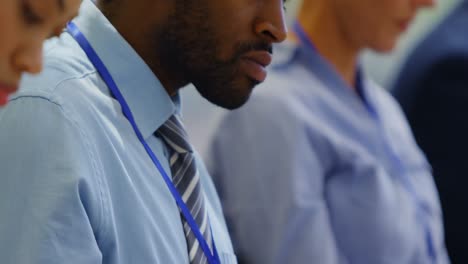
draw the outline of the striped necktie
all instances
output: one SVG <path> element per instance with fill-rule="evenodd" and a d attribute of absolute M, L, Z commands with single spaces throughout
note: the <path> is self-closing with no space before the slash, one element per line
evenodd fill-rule
<path fill-rule="evenodd" d="M 203 192 L 200 185 L 200 180 L 199 173 L 197 169 L 192 147 L 188 141 L 188 136 L 182 124 L 177 116 L 173 114 L 158 130 L 156 134 L 160 136 L 168 147 L 170 167 L 172 175 L 172 180 L 175 186 L 191 213 L 211 250 L 213 241 L 212 242 L 211 230 L 205 204 Z M 202 264 L 207 263 L 207 259 L 194 234 L 182 214 L 181 215 L 182 221 L 186 238 L 188 249 L 190 264 Z"/>

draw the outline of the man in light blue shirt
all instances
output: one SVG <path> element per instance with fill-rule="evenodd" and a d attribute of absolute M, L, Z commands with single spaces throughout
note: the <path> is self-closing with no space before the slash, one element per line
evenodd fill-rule
<path fill-rule="evenodd" d="M 229 228 L 240 259 L 253 264 L 300 264 L 307 263 L 332 264 L 449 264 L 444 243 L 441 210 L 430 167 L 414 140 L 407 123 L 397 103 L 385 90 L 375 84 L 359 71 L 358 52 L 366 46 L 380 52 L 392 48 L 398 36 L 391 21 L 394 15 L 403 14 L 399 10 L 414 2 L 389 0 L 339 1 L 317 0 L 304 2 L 291 42 L 278 46 L 275 53 L 276 62 L 267 81 L 255 91 L 247 106 L 226 115 L 215 137 L 208 167 L 218 188 Z M 348 57 L 349 49 L 353 44 L 361 47 Z M 342 10 L 347 2 L 350 6 L 343 14 L 334 9 Z M 352 27 L 353 22 L 361 26 Z"/>
<path fill-rule="evenodd" d="M 189 210 L 192 197 L 197 194 L 192 213 L 211 251 L 217 251 L 221 263 L 236 263 L 217 194 L 199 156 L 187 145 L 187 152 L 160 131 L 181 112 L 177 89 L 192 81 L 210 101 L 226 108 L 238 107 L 246 101 L 254 85 L 263 80 L 271 51 L 270 44 L 285 39 L 282 0 L 270 1 L 258 6 L 249 2 L 199 1 L 155 1 L 143 0 L 121 1 L 97 1 L 97 6 L 89 0 L 84 0 L 78 17 L 66 32 L 45 46 L 45 70 L 40 76 L 24 78 L 20 92 L 11 98 L 9 106 L 0 111 L 0 264 L 58 263 L 97 264 L 162 263 L 207 263 L 199 246 L 190 236 L 192 223 L 186 223 L 171 191 L 148 153 L 153 152 L 168 175 L 194 169 L 199 172 L 193 175 L 182 198 Z M 123 98 L 118 97 L 103 72 L 103 68 L 108 71 Z M 171 171 L 186 161 L 177 158 L 182 153 L 196 162 Z M 135 121 L 135 126 L 130 122 L 122 100 L 126 101 Z M 200 208 L 207 211 L 208 220 L 199 225 Z M 240 27 L 224 29 L 225 23 L 236 23 Z M 99 67 L 90 50 L 94 51 L 103 64 Z M 73 24 L 81 34 L 71 30 Z"/>

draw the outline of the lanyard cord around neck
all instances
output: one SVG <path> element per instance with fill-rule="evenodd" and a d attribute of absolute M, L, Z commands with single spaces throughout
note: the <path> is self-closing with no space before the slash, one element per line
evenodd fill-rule
<path fill-rule="evenodd" d="M 194 233 L 208 260 L 208 264 L 219 264 L 220 261 L 213 238 L 213 255 L 198 226 L 188 208 L 168 175 L 154 153 L 146 142 L 137 126 L 134 118 L 129 106 L 128 105 L 108 70 L 102 61 L 86 38 L 79 29 L 72 21 L 66 26 L 69 32 L 79 44 L 95 67 L 107 85 L 113 95 L 121 105 L 123 114 L 131 124 L 138 138 L 142 144 L 166 183 L 187 222 Z"/>

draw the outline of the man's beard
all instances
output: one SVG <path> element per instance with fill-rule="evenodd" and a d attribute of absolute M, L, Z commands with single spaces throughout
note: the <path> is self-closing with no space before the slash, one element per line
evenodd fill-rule
<path fill-rule="evenodd" d="M 260 43 L 237 44 L 234 48 L 234 54 L 229 60 L 221 60 L 217 58 L 221 46 L 217 38 L 216 23 L 212 22 L 209 10 L 203 0 L 195 1 L 176 0 L 176 8 L 174 13 L 169 17 L 166 25 L 162 27 L 157 36 L 158 49 L 156 53 L 162 66 L 166 68 L 166 72 L 175 78 L 180 78 L 180 83 L 193 83 L 200 94 L 211 103 L 227 109 L 234 109 L 243 105 L 248 99 L 253 88 L 260 82 L 242 75 L 239 69 L 239 64 L 241 56 L 248 51 L 257 50 L 268 50 L 271 54 L 271 45 Z"/>

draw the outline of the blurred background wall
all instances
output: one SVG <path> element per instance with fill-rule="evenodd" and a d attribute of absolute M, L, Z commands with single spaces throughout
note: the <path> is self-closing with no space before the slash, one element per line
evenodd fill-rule
<path fill-rule="evenodd" d="M 456 4 L 461 0 L 439 0 L 434 8 L 421 11 L 416 18 L 413 24 L 401 39 L 397 47 L 392 53 L 386 54 L 377 54 L 370 52 L 363 53 L 362 61 L 365 71 L 378 83 L 385 87 L 389 87 L 399 70 L 400 65 L 416 43 L 442 19 L 452 8 L 456 8 Z M 211 104 L 200 96 L 192 86 L 188 86 L 182 90 L 183 110 L 183 117 L 192 142 L 200 153 L 203 155 L 207 152 L 210 139 L 215 131 L 221 116 L 226 111 Z M 288 0 L 287 7 L 287 15 L 290 24 L 294 19 L 297 8 L 301 0 Z M 312 0 L 303 0 L 306 1 L 314 1 Z"/>

